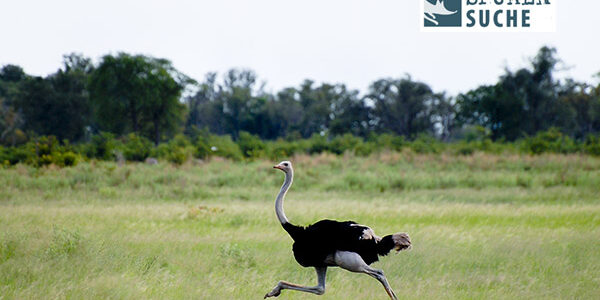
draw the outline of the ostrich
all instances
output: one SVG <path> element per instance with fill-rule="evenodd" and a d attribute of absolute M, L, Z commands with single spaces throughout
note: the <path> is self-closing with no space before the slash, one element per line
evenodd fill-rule
<path fill-rule="evenodd" d="M 378 256 L 385 256 L 393 249 L 398 251 L 410 248 L 411 244 L 409 236 L 405 233 L 398 233 L 386 236 L 382 238 L 378 237 L 371 228 L 351 221 L 340 222 L 333 220 L 322 220 L 314 224 L 304 227 L 291 224 L 284 213 L 283 206 L 284 198 L 293 181 L 293 170 L 291 162 L 284 161 L 273 167 L 285 172 L 285 180 L 275 202 L 276 215 L 283 227 L 294 240 L 293 251 L 296 260 L 302 267 L 314 267 L 316 271 L 318 280 L 317 286 L 309 287 L 295 284 L 284 281 L 280 281 L 264 298 L 279 296 L 282 290 L 287 289 L 322 295 L 325 291 L 326 268 L 338 266 L 352 272 L 364 273 L 378 280 L 383 286 L 391 299 L 397 299 L 382 270 L 375 269 L 370 267 L 371 263 L 378 261 Z"/>

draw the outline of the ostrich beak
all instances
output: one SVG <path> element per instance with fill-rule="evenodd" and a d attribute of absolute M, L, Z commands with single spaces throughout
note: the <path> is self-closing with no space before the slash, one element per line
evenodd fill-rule
<path fill-rule="evenodd" d="M 273 165 L 273 168 L 278 169 L 282 170 L 280 169 L 282 169 L 279 165 L 275 165 L 274 167 Z"/>

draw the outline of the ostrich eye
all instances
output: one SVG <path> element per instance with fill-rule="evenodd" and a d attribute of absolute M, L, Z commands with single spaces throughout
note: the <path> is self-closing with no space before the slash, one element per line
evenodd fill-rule
<path fill-rule="evenodd" d="M 288 163 L 284 163 L 283 165 L 287 167 L 288 165 Z"/>

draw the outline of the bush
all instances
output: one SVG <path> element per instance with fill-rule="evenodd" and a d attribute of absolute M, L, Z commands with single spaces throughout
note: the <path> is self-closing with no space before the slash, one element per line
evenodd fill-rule
<path fill-rule="evenodd" d="M 583 146 L 586 153 L 597 156 L 600 156 L 600 136 L 588 135 L 586 138 Z"/>
<path fill-rule="evenodd" d="M 28 143 L 29 147 L 34 150 L 37 156 L 40 157 L 44 155 L 49 155 L 57 149 L 58 145 L 58 141 L 55 136 L 43 136 L 34 139 L 34 140 Z"/>
<path fill-rule="evenodd" d="M 238 145 L 233 141 L 229 135 L 219 136 L 215 135 L 211 135 L 208 143 L 210 146 L 211 155 L 213 155 L 231 159 L 234 160 L 243 160 L 243 155 Z"/>
<path fill-rule="evenodd" d="M 62 167 L 76 166 L 78 159 L 78 155 L 73 152 L 73 148 L 66 139 L 61 147 L 55 137 L 51 136 L 43 137 L 38 137 L 24 145 L 18 147 L 0 148 L 0 165 L 6 166 L 10 165 L 14 165 L 18 163 L 23 163 L 37 167 L 46 166 L 52 164 Z"/>
<path fill-rule="evenodd" d="M 414 152 L 419 153 L 439 153 L 443 147 L 441 143 L 437 140 L 431 136 L 427 135 L 420 135 L 419 137 L 409 144 L 409 146 Z"/>
<path fill-rule="evenodd" d="M 251 159 L 260 157 L 264 156 L 266 147 L 263 141 L 259 137 L 244 131 L 241 131 L 237 143 L 243 155 L 247 158 L 251 158 Z"/>
<path fill-rule="evenodd" d="M 367 156 L 371 154 L 376 149 L 376 145 L 374 143 L 368 142 L 363 142 L 359 144 L 354 148 L 354 153 L 359 156 Z"/>
<path fill-rule="evenodd" d="M 131 132 L 123 141 L 122 149 L 121 149 L 125 158 L 130 161 L 144 161 L 150 154 L 152 147 L 152 143 L 147 139 L 143 137 L 137 135 Z"/>
<path fill-rule="evenodd" d="M 116 143 L 114 139 L 114 135 L 110 133 L 105 132 L 101 132 L 100 134 L 92 136 L 91 140 L 87 148 L 86 156 L 90 158 L 94 158 L 102 160 L 109 160 L 113 159 L 114 155 L 114 151 L 116 147 Z"/>
<path fill-rule="evenodd" d="M 187 149 L 182 147 L 178 147 L 174 146 L 176 147 L 171 147 L 171 149 L 166 157 L 166 159 L 170 162 L 175 164 L 180 165 L 187 161 L 191 155 Z"/>
<path fill-rule="evenodd" d="M 57 152 L 53 153 L 52 158 L 52 163 L 53 163 L 58 166 L 62 167 L 66 167 L 75 166 L 78 162 L 76 154 L 70 151 L 68 151 L 63 153 Z"/>
<path fill-rule="evenodd" d="M 269 158 L 275 160 L 279 160 L 286 159 L 294 155 L 298 151 L 297 142 L 287 142 L 280 138 L 273 142 L 267 144 L 269 149 L 268 154 L 269 152 Z"/>
<path fill-rule="evenodd" d="M 175 164 L 180 165 L 187 161 L 194 153 L 195 149 L 189 140 L 185 136 L 181 135 L 176 135 L 172 140 L 167 143 L 163 143 L 158 146 L 151 152 L 153 156 L 163 158 L 170 162 Z"/>
<path fill-rule="evenodd" d="M 401 151 L 403 147 L 408 145 L 403 136 L 399 136 L 387 133 L 383 134 L 377 135 L 374 134 L 369 137 L 369 141 L 374 143 L 376 148 L 381 149 L 387 149 L 397 151 Z"/>
<path fill-rule="evenodd" d="M 460 142 L 457 147 L 456 152 L 457 153 L 455 154 L 468 156 L 473 154 L 476 150 L 477 149 L 475 144 L 473 143 L 464 142 Z"/>
<path fill-rule="evenodd" d="M 310 154 L 321 153 L 328 150 L 328 146 L 327 139 L 326 137 L 315 133 L 315 134 L 312 135 L 308 141 L 308 153 Z"/>
<path fill-rule="evenodd" d="M 431 136 L 421 135 L 412 142 L 405 141 L 404 137 L 391 134 L 371 134 L 365 143 L 362 138 L 347 134 L 335 137 L 329 140 L 327 136 L 315 134 L 308 139 L 279 139 L 275 141 L 262 141 L 257 136 L 242 131 L 236 143 L 227 135 L 223 136 L 213 135 L 207 130 L 197 130 L 193 144 L 185 135 L 178 135 L 154 148 L 148 139 L 132 134 L 116 139 L 109 133 L 102 133 L 92 137 L 89 143 L 72 146 L 66 139 L 60 143 L 54 136 L 43 136 L 34 138 L 25 144 L 15 147 L 0 147 L 0 167 L 6 167 L 20 163 L 40 167 L 52 164 L 62 167 L 74 166 L 84 157 L 103 160 L 112 158 L 116 149 L 128 161 L 143 161 L 150 156 L 160 158 L 175 164 L 183 164 L 192 156 L 205 159 L 211 156 L 218 156 L 234 160 L 265 158 L 276 160 L 283 160 L 299 153 L 317 154 L 325 151 L 340 155 L 349 151 L 358 156 L 366 156 L 382 149 L 398 151 L 407 146 L 417 153 L 439 153 L 444 151 L 458 155 L 471 155 L 477 151 L 496 154 L 504 152 L 516 153 L 520 151 L 533 154 L 550 152 L 559 153 L 571 153 L 579 151 L 600 157 L 600 136 L 590 134 L 583 142 L 577 142 L 553 128 L 539 133 L 534 136 L 511 143 L 493 142 L 479 129 L 476 137 L 452 143 L 443 143 Z"/>
<path fill-rule="evenodd" d="M 33 162 L 35 161 L 34 157 L 35 153 L 29 151 L 24 147 L 8 147 L 3 150 L 0 154 L 0 160 L 3 165 L 14 165 L 18 163 Z"/>
<path fill-rule="evenodd" d="M 212 153 L 208 141 L 204 142 L 205 141 L 200 141 L 195 144 L 195 147 L 194 156 L 201 159 L 205 159 L 209 157 Z"/>
<path fill-rule="evenodd" d="M 466 141 L 467 142 L 482 141 L 489 138 L 491 134 L 489 130 L 482 126 L 478 125 L 469 125 L 464 127 L 458 135 L 462 137 L 462 139 Z"/>
<path fill-rule="evenodd" d="M 211 139 L 212 135 L 207 128 L 201 129 L 193 128 L 191 132 L 193 144 L 194 149 L 193 154 L 194 157 L 202 159 L 206 159 L 214 154 L 211 148 Z"/>
<path fill-rule="evenodd" d="M 562 153 L 571 153 L 576 152 L 578 148 L 574 141 L 570 138 L 562 134 L 557 128 L 551 128 L 546 131 L 539 132 L 533 137 L 525 139 L 524 145 L 526 152 L 533 154 L 539 154 L 547 152 Z"/>
<path fill-rule="evenodd" d="M 338 136 L 331 140 L 328 147 L 330 152 L 340 155 L 347 151 L 354 151 L 355 148 L 363 143 L 362 139 L 353 135 L 349 133 L 347 133 L 341 136 Z"/>
<path fill-rule="evenodd" d="M 179 134 L 175 135 L 168 143 L 169 144 L 176 147 L 185 148 L 192 147 L 192 143 L 190 141 L 185 135 L 181 134 Z"/>
<path fill-rule="evenodd" d="M 24 159 L 19 161 L 36 167 L 40 167 L 48 165 L 52 163 L 54 159 L 53 155 L 60 153 L 60 151 L 56 137 L 52 136 L 40 136 L 42 137 L 37 137 L 25 144 L 25 152 L 21 154 Z"/>
<path fill-rule="evenodd" d="M 193 147 L 194 145 L 194 150 L 193 154 L 195 158 L 205 159 L 212 155 L 212 153 L 210 143 L 210 135 L 205 135 L 207 136 L 198 136 L 195 141 Z"/>

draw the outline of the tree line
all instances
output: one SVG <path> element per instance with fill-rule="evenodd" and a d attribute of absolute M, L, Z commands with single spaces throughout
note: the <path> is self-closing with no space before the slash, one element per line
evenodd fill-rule
<path fill-rule="evenodd" d="M 581 142 L 591 135 L 597 137 L 600 131 L 600 84 L 595 85 L 570 79 L 558 80 L 555 75 L 561 64 L 554 48 L 542 47 L 527 66 L 514 71 L 507 69 L 495 84 L 481 86 L 455 96 L 433 90 L 427 83 L 414 80 L 408 75 L 398 78 L 384 78 L 374 81 L 364 93 L 341 84 L 317 83 L 308 79 L 296 87 L 284 88 L 274 93 L 266 92 L 255 73 L 251 70 L 233 69 L 220 76 L 216 73 L 209 73 L 199 82 L 176 70 L 169 60 L 152 57 L 122 53 L 104 55 L 97 64 L 81 54 L 65 54 L 62 66 L 54 73 L 44 77 L 29 75 L 18 65 L 4 65 L 0 70 L 0 145 L 11 146 L 23 144 L 37 136 L 54 136 L 60 141 L 87 142 L 103 132 L 123 137 L 131 133 L 147 138 L 157 145 L 182 133 L 193 139 L 207 131 L 216 135 L 230 135 L 236 142 L 244 132 L 265 140 L 309 138 L 316 135 L 333 138 L 347 134 L 366 139 L 375 134 L 392 134 L 410 141 L 422 136 L 433 137 L 441 141 L 468 139 L 475 135 L 497 141 L 514 141 L 552 129 Z"/>

